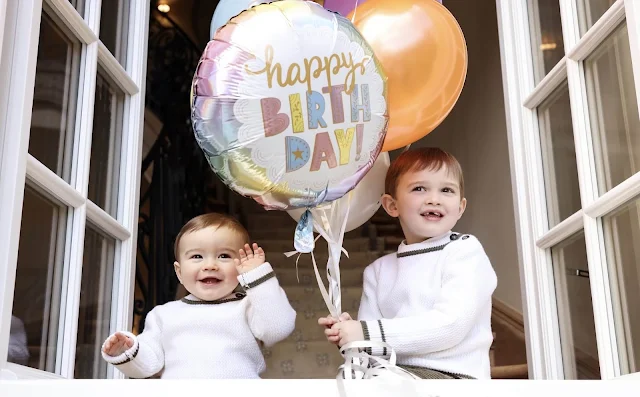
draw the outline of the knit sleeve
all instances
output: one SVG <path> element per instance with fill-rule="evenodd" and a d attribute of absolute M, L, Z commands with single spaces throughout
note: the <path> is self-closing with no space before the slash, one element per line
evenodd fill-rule
<path fill-rule="evenodd" d="M 382 317 L 377 301 L 376 293 L 377 287 L 377 277 L 375 264 L 378 262 L 375 262 L 365 268 L 363 278 L 363 289 L 358 314 L 358 319 L 362 321 L 376 320 Z"/>
<path fill-rule="evenodd" d="M 366 321 L 362 327 L 367 329 L 368 339 L 375 341 L 384 341 L 391 345 L 397 354 L 412 355 L 420 355 L 449 349 L 460 343 L 476 324 L 480 314 L 485 315 L 483 308 L 491 304 L 491 297 L 497 285 L 497 277 L 485 252 L 479 241 L 472 236 L 465 240 L 460 240 L 450 244 L 447 248 L 448 253 L 443 267 L 441 292 L 429 311 L 418 315 L 400 318 Z"/>
<path fill-rule="evenodd" d="M 133 340 L 134 343 L 132 347 L 120 355 L 115 357 L 109 356 L 102 351 L 102 356 L 105 361 L 114 365 L 119 370 L 127 376 L 131 378 L 147 378 L 152 376 L 159 372 L 164 366 L 164 353 L 161 342 L 161 329 L 158 324 L 157 314 L 154 309 L 147 315 L 143 332 L 137 336 L 129 332 L 121 332 Z"/>
<path fill-rule="evenodd" d="M 296 312 L 292 307 L 284 291 L 281 287 L 270 264 L 266 262 L 257 268 L 238 276 L 238 280 L 247 293 L 248 304 L 247 309 L 247 315 L 249 326 L 254 336 L 268 347 L 287 338 L 293 331 L 295 326 Z"/>

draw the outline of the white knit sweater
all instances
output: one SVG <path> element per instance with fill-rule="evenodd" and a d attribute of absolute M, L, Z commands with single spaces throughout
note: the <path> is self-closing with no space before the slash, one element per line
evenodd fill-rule
<path fill-rule="evenodd" d="M 103 358 L 131 378 L 148 378 L 161 371 L 161 378 L 185 379 L 210 378 L 228 379 L 257 378 L 265 369 L 265 362 L 258 341 L 262 341 L 266 346 L 271 346 L 289 336 L 294 330 L 296 313 L 290 304 L 284 291 L 280 286 L 269 263 L 265 263 L 237 278 L 246 291 L 246 297 L 239 292 L 234 299 L 214 302 L 200 301 L 191 294 L 180 301 L 174 301 L 156 307 L 147 314 L 143 333 L 137 336 L 124 332 L 134 340 L 134 346 L 119 356 L 111 357 L 102 352 Z"/>
<path fill-rule="evenodd" d="M 417 366 L 482 379 L 490 379 L 489 349 L 493 339 L 491 328 L 491 297 L 497 285 L 497 277 L 481 244 L 474 236 L 448 232 L 444 235 L 415 244 L 407 245 L 403 242 L 395 253 L 379 258 L 365 269 L 363 291 L 358 317 L 362 322 L 366 340 L 385 341 L 396 351 L 398 364 Z M 389 352 L 380 348 L 368 350 L 372 355 L 387 356 Z"/>

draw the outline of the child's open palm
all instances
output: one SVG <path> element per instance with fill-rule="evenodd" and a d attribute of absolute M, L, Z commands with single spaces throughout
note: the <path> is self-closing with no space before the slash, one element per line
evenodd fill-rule
<path fill-rule="evenodd" d="M 253 243 L 253 248 L 248 245 L 250 244 L 245 244 L 244 248 L 240 249 L 239 252 L 240 258 L 233 260 L 240 275 L 254 269 L 261 265 L 265 262 L 265 254 L 262 248 L 255 243 Z"/>
<path fill-rule="evenodd" d="M 112 357 L 116 357 L 123 353 L 132 347 L 134 343 L 129 337 L 124 334 L 120 332 L 117 332 L 104 342 L 103 349 L 104 353 Z"/>

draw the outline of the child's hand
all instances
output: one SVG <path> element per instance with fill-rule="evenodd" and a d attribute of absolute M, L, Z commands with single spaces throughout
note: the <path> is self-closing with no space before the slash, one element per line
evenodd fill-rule
<path fill-rule="evenodd" d="M 341 314 L 338 320 L 331 316 L 323 317 L 318 319 L 318 324 L 325 327 L 325 335 L 330 343 L 338 345 L 340 338 L 338 329 L 332 329 L 332 327 L 340 321 L 348 321 L 352 320 L 351 316 L 346 312 Z"/>
<path fill-rule="evenodd" d="M 360 321 L 352 320 L 344 321 L 338 322 L 331 327 L 328 331 L 332 331 L 332 335 L 336 335 L 334 337 L 335 340 L 337 336 L 337 345 L 340 347 L 348 343 L 358 341 L 364 341 L 364 335 L 362 327 Z M 327 333 L 325 330 L 325 334 Z"/>
<path fill-rule="evenodd" d="M 242 274 L 254 269 L 261 265 L 265 262 L 265 254 L 262 248 L 255 243 L 253 243 L 253 249 L 248 245 L 250 244 L 245 244 L 244 248 L 239 250 L 240 259 L 235 259 L 234 262 L 239 274 Z"/>
<path fill-rule="evenodd" d="M 109 338 L 104 344 L 103 349 L 104 353 L 112 357 L 116 357 L 123 353 L 132 347 L 134 343 L 132 339 L 120 332 L 117 332 Z"/>

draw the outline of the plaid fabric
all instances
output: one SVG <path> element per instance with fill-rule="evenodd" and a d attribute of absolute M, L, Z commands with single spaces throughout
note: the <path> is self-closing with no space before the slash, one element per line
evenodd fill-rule
<path fill-rule="evenodd" d="M 396 365 L 399 367 L 417 376 L 421 379 L 476 379 L 467 375 L 459 374 L 453 374 L 441 371 L 432 370 L 432 369 L 415 366 L 405 365 Z"/>

